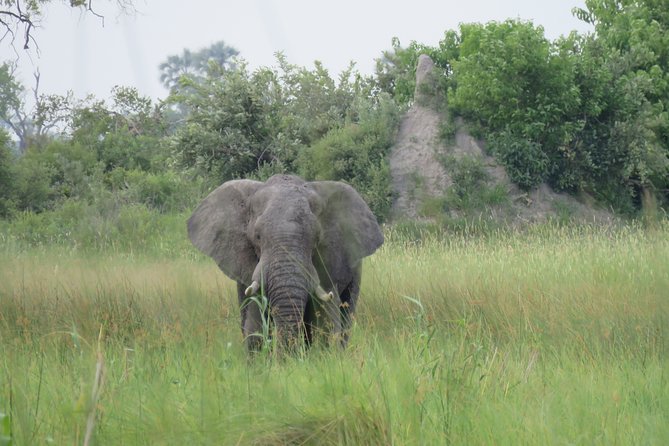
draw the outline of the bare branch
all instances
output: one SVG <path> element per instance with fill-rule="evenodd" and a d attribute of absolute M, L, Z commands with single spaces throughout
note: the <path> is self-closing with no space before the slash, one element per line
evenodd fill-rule
<path fill-rule="evenodd" d="M 35 79 L 35 85 L 32 89 L 34 98 L 35 100 L 35 104 L 39 103 L 39 89 L 40 79 L 41 75 L 39 71 L 39 68 L 37 68 L 33 75 Z"/>
<path fill-rule="evenodd" d="M 97 17 L 101 19 L 102 25 L 103 28 L 105 25 L 105 17 L 97 13 L 93 10 L 92 5 L 93 0 L 88 0 L 87 10 L 92 14 Z"/>
<path fill-rule="evenodd" d="M 17 34 L 22 35 L 22 45 L 24 50 L 29 50 L 32 43 L 39 52 L 39 48 L 33 34 L 39 26 L 39 20 L 42 16 L 42 2 L 35 2 L 23 0 L 15 0 L 12 5 L 10 2 L 0 2 L 0 4 L 6 9 L 0 10 L 0 30 L 3 26 L 5 31 L 0 38 L 1 42 L 10 35 L 12 47 L 16 38 Z M 81 8 L 92 15 L 100 19 L 104 28 L 105 25 L 105 15 L 98 13 L 94 6 L 94 0 L 70 0 L 69 5 L 73 8 Z M 117 7 L 121 13 L 132 13 L 136 12 L 132 0 L 115 0 Z M 27 9 L 21 6 L 28 4 Z"/>
<path fill-rule="evenodd" d="M 17 0 L 17 8 L 19 12 L 18 14 L 11 11 L 0 11 L 0 15 L 3 15 L 15 20 L 17 24 L 23 24 L 25 28 L 24 31 L 24 43 L 23 48 L 28 50 L 30 39 L 30 32 L 34 25 L 29 15 L 22 12 L 20 8 L 19 2 Z M 9 21 L 5 21 L 0 19 L 0 23 L 4 26 L 11 35 L 14 36 L 14 32 L 11 28 Z"/>

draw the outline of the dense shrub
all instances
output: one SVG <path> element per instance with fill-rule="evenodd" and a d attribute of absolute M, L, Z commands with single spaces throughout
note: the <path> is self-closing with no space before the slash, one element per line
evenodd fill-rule
<path fill-rule="evenodd" d="M 107 174 L 105 178 L 105 182 L 109 189 L 120 199 L 127 203 L 143 204 L 149 208 L 165 212 L 183 211 L 193 206 L 201 195 L 205 185 L 201 179 L 187 177 L 185 174 L 179 174 L 169 170 L 158 173 L 147 172 L 139 170 L 126 170 L 122 168 L 117 168 Z"/>
<path fill-rule="evenodd" d="M 452 156 L 441 156 L 439 160 L 446 170 L 450 173 L 452 182 L 443 195 L 425 199 L 420 212 L 426 216 L 436 217 L 443 216 L 444 212 L 455 211 L 463 217 L 471 216 L 478 214 L 484 209 L 492 207 L 499 207 L 508 202 L 508 192 L 505 186 L 498 184 L 492 184 L 492 176 L 488 173 L 481 157 L 469 155 Z"/>
<path fill-rule="evenodd" d="M 545 181 L 560 190 L 575 190 L 587 182 L 583 179 L 588 177 L 587 165 L 577 165 L 573 156 L 577 142 L 576 132 L 581 126 L 580 92 L 575 82 L 573 54 L 569 52 L 567 43 L 554 44 L 545 38 L 543 29 L 528 22 L 510 20 L 500 23 L 492 22 L 485 25 L 475 24 L 460 25 L 461 42 L 457 60 L 453 61 L 453 83 L 448 96 L 453 110 L 466 118 L 478 133 L 491 141 L 490 147 L 501 163 L 508 169 L 511 179 L 524 189 L 530 189 Z M 577 178 L 568 179 L 566 170 Z"/>
<path fill-rule="evenodd" d="M 157 250 L 166 255 L 188 251 L 189 243 L 184 233 L 184 225 L 188 215 L 181 213 L 164 214 L 140 204 L 124 204 L 117 201 L 111 196 L 101 197 L 99 203 L 91 204 L 75 200 L 66 200 L 55 210 L 38 213 L 32 212 L 17 212 L 12 220 L 3 221 L 0 225 L 0 239 L 5 243 L 20 247 L 49 246 L 58 245 L 80 250 L 121 250 L 125 252 L 135 251 L 145 253 Z"/>
<path fill-rule="evenodd" d="M 548 169 L 548 158 L 539 144 L 532 140 L 516 136 L 511 132 L 507 130 L 496 133 L 489 134 L 489 149 L 500 161 L 505 167 L 507 173 L 512 181 L 516 183 L 520 188 L 527 191 L 534 188 L 546 180 Z"/>
<path fill-rule="evenodd" d="M 399 109 L 391 98 L 383 95 L 376 101 L 358 101 L 355 105 L 355 115 L 358 120 L 332 130 L 312 146 L 302 151 L 298 160 L 299 173 L 305 178 L 311 180 L 345 180 L 355 187 L 365 199 L 374 213 L 382 220 L 388 216 L 392 202 L 392 194 L 387 156 L 389 149 L 393 143 L 399 117 Z"/>
<path fill-rule="evenodd" d="M 404 105 L 413 102 L 416 85 L 416 71 L 419 55 L 424 54 L 429 55 L 435 64 L 436 69 L 434 74 L 441 88 L 445 92 L 449 85 L 452 73 L 452 61 L 456 60 L 459 50 L 459 35 L 453 31 L 447 31 L 438 48 L 432 47 L 413 41 L 406 47 L 402 47 L 398 38 L 392 38 L 392 50 L 384 51 L 381 58 L 376 60 L 375 79 L 376 88 L 393 96 L 397 103 Z"/>
<path fill-rule="evenodd" d="M 105 171 L 109 171 L 118 168 L 149 170 L 155 169 L 162 170 L 169 154 L 169 146 L 164 141 L 168 125 L 164 117 L 160 106 L 154 106 L 149 98 L 141 96 L 136 89 L 125 87 L 114 87 L 110 102 L 89 100 L 77 105 L 71 113 L 71 141 L 86 147 L 93 152 Z"/>
<path fill-rule="evenodd" d="M 330 131 L 341 126 L 356 113 L 354 103 L 358 98 L 367 99 L 372 85 L 350 68 L 342 73 L 337 83 L 319 62 L 312 71 L 288 64 L 283 56 L 278 55 L 278 68 L 263 67 L 250 73 L 244 62 L 225 70 L 210 70 L 206 82 L 189 84 L 189 95 L 174 94 L 169 100 L 193 111 L 184 124 L 175 134 L 173 146 L 179 164 L 219 183 L 237 177 L 253 177 L 262 178 L 273 172 L 293 172 L 298 169 L 294 165 L 300 151 L 316 142 Z"/>
<path fill-rule="evenodd" d="M 9 147 L 11 142 L 9 136 L 4 130 L 0 129 L 0 218 L 7 217 L 13 212 L 15 205 L 15 184 L 14 157 Z"/>
<path fill-rule="evenodd" d="M 19 159 L 16 165 L 17 176 L 16 185 L 17 203 L 20 210 L 41 211 L 54 208 L 60 202 L 66 199 L 90 199 L 92 195 L 92 186 L 98 182 L 99 165 L 94 152 L 79 144 L 60 140 L 53 140 L 41 148 L 36 147 L 30 148 L 26 154 Z"/>

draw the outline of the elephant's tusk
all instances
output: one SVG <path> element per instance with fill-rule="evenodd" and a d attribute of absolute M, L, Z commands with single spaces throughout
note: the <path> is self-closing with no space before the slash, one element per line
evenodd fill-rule
<path fill-rule="evenodd" d="M 334 295 L 332 291 L 326 293 L 320 285 L 316 287 L 316 294 L 318 298 L 324 302 L 328 302 L 329 301 L 334 297 Z"/>
<path fill-rule="evenodd" d="M 246 288 L 245 293 L 245 297 L 249 297 L 256 294 L 260 288 L 260 286 L 258 282 L 254 280 L 250 286 Z"/>

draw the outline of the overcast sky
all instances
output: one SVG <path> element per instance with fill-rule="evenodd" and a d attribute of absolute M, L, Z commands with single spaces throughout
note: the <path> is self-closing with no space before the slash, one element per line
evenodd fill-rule
<path fill-rule="evenodd" d="M 41 73 L 41 92 L 62 94 L 72 89 L 79 98 L 90 92 L 105 99 L 114 85 L 135 86 L 143 94 L 156 98 L 165 96 L 166 92 L 160 84 L 158 66 L 169 55 L 181 53 L 184 48 L 197 50 L 221 40 L 237 49 L 252 67 L 274 65 L 276 51 L 284 51 L 290 63 L 311 67 L 319 59 L 334 76 L 354 61 L 361 73 L 373 73 L 374 60 L 391 47 L 391 39 L 396 35 L 404 46 L 412 40 L 435 46 L 446 30 L 455 29 L 461 23 L 522 18 L 543 26 L 548 38 L 553 39 L 572 30 L 588 31 L 589 27 L 571 15 L 572 7 L 585 5 L 583 0 L 371 0 L 340 0 L 336 1 L 286 0 L 207 1 L 203 0 L 139 0 L 135 2 L 137 14 L 120 16 L 102 0 L 93 1 L 105 16 L 104 28 L 99 18 L 67 7 L 57 2 L 50 6 L 40 28 L 34 34 L 40 48 L 40 53 L 22 51 L 20 41 L 13 50 L 6 39 L 0 43 L 0 60 L 15 60 L 19 56 L 21 78 L 27 86 L 31 85 L 33 72 L 38 66 Z"/>

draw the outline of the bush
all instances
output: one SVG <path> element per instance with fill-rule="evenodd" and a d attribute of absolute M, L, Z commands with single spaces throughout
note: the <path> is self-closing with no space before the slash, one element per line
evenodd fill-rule
<path fill-rule="evenodd" d="M 441 156 L 440 161 L 446 170 L 450 173 L 453 184 L 446 190 L 443 196 L 435 197 L 425 200 L 421 209 L 421 213 L 426 216 L 436 217 L 441 216 L 446 212 L 453 210 L 460 211 L 466 214 L 478 213 L 486 207 L 504 205 L 508 200 L 508 192 L 504 186 L 500 185 L 489 186 L 491 178 L 480 157 L 463 155 L 459 157 L 451 156 Z"/>
<path fill-rule="evenodd" d="M 94 205 L 74 200 L 66 200 L 55 210 L 38 213 L 30 212 L 17 212 L 13 219 L 4 221 L 0 228 L 0 239 L 6 242 L 12 240 L 15 246 L 25 248 L 34 247 L 63 246 L 73 250 L 104 250 L 151 253 L 157 250 L 162 254 L 169 255 L 177 252 L 188 252 L 191 248 L 185 233 L 185 221 L 188 216 L 181 213 L 164 214 L 140 204 L 123 205 L 109 196 L 101 202 Z"/>
<path fill-rule="evenodd" d="M 489 144 L 490 150 L 505 167 L 508 174 L 512 181 L 517 184 L 520 188 L 527 191 L 533 189 L 544 181 L 547 174 L 548 164 L 548 159 L 542 150 L 539 144 L 530 140 L 516 136 L 507 130 L 502 132 L 494 133 L 489 136 Z"/>
<path fill-rule="evenodd" d="M 456 59 L 459 51 L 459 38 L 454 31 L 447 31 L 438 48 L 430 47 L 413 41 L 403 49 L 398 38 L 392 38 L 392 51 L 384 51 L 382 57 L 376 60 L 375 81 L 378 89 L 391 95 L 400 104 L 408 104 L 413 101 L 416 85 L 416 71 L 418 59 L 421 54 L 426 54 L 433 60 L 436 69 L 434 73 L 438 84 L 443 92 L 447 91 L 450 84 L 450 75 L 452 71 L 451 63 Z M 439 92 L 435 92 L 435 97 L 440 97 Z"/>
<path fill-rule="evenodd" d="M 364 101 L 360 101 L 356 106 L 358 121 L 332 130 L 312 146 L 302 151 L 297 163 L 300 175 L 309 180 L 342 180 L 349 183 L 358 190 L 377 217 L 382 221 L 388 217 L 392 201 L 391 181 L 387 155 L 393 142 L 399 117 L 399 110 L 392 99 L 384 95 L 377 103 Z"/>
<path fill-rule="evenodd" d="M 6 218 L 14 211 L 15 205 L 15 175 L 13 155 L 10 150 L 9 145 L 11 141 L 8 134 L 4 130 L 0 129 L 0 218 Z"/>
<path fill-rule="evenodd" d="M 90 199 L 92 195 L 91 185 L 98 182 L 99 166 L 94 152 L 79 144 L 66 141 L 55 140 L 50 142 L 43 148 L 32 148 L 22 157 L 17 161 L 16 172 L 17 203 L 20 210 L 39 212 L 56 207 L 59 202 L 68 199 Z"/>
<path fill-rule="evenodd" d="M 126 170 L 122 168 L 117 168 L 108 173 L 105 177 L 105 182 L 108 188 L 124 202 L 128 204 L 132 203 L 141 204 L 161 212 L 181 211 L 191 207 L 201 195 L 203 184 L 203 179 L 187 179 L 185 174 L 178 174 L 169 170 L 159 173 L 154 173 L 137 170 Z"/>
<path fill-rule="evenodd" d="M 338 79 L 333 79 L 325 68 L 317 61 L 313 69 L 300 68 L 289 64 L 282 55 L 278 55 L 278 68 L 266 67 L 250 72 L 244 62 L 224 71 L 211 70 L 205 82 L 186 85 L 191 93 L 184 95 L 171 95 L 170 100 L 193 111 L 185 124 L 178 129 L 173 139 L 174 152 L 178 163 L 217 183 L 241 177 L 265 178 L 271 174 L 281 172 L 312 171 L 296 161 L 305 147 L 323 146 L 322 139 L 358 141 L 356 136 L 335 135 L 337 132 L 356 133 L 355 126 L 365 127 L 366 115 L 373 112 L 384 113 L 388 111 L 387 103 L 393 102 L 390 98 L 379 99 L 372 81 L 353 71 L 353 66 L 341 73 Z M 355 169 L 352 161 L 345 161 L 345 155 L 335 157 L 338 164 L 349 163 L 349 167 L 340 165 L 335 167 L 336 171 Z M 328 178 L 336 178 L 339 174 L 330 172 Z M 363 129 L 363 133 L 374 130 Z"/>
<path fill-rule="evenodd" d="M 17 164 L 16 199 L 18 210 L 23 211 L 41 212 L 53 208 L 57 199 L 57 194 L 51 187 L 51 179 L 54 171 L 45 165 L 25 157 Z"/>

